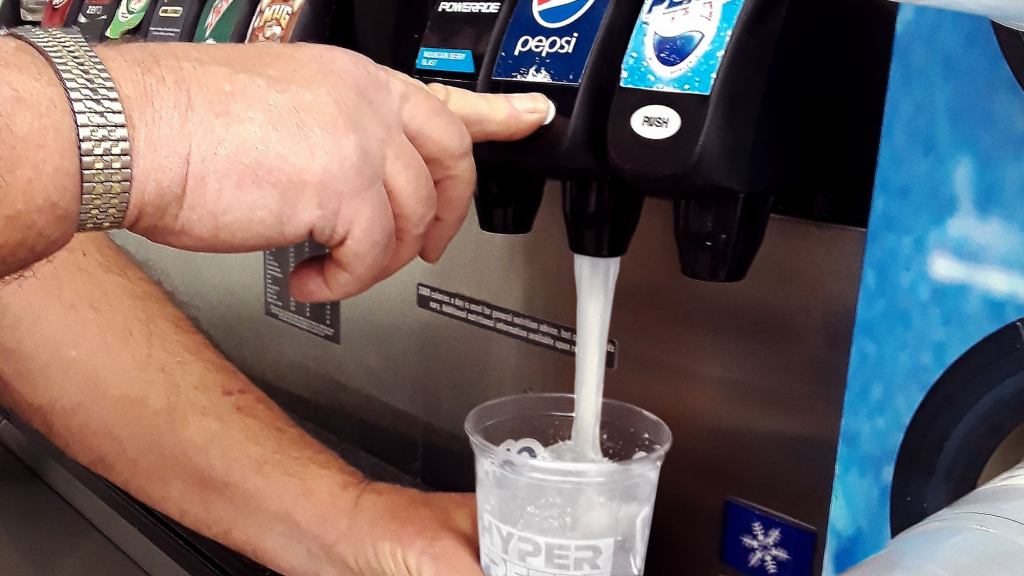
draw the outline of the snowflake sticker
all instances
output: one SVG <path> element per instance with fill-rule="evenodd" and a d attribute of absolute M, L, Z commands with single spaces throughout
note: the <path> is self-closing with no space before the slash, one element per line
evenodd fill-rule
<path fill-rule="evenodd" d="M 722 532 L 721 562 L 737 573 L 746 576 L 815 576 L 814 565 L 818 549 L 816 529 L 795 519 L 743 500 L 729 499 L 725 503 Z"/>
<path fill-rule="evenodd" d="M 740 539 L 743 545 L 750 550 L 748 561 L 748 568 L 762 568 L 769 575 L 777 574 L 779 570 L 779 564 L 790 560 L 789 553 L 780 546 L 782 539 L 782 532 L 780 528 L 773 528 L 766 531 L 761 522 L 752 522 L 749 534 L 742 535 Z"/>

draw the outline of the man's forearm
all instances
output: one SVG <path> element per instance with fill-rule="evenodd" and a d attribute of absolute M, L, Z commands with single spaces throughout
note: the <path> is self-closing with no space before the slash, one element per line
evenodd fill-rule
<path fill-rule="evenodd" d="M 0 38 L 0 68 L 5 76 L 0 85 L 0 182 L 0 274 L 1 278 L 51 254 L 67 242 L 75 232 L 80 202 L 80 166 L 74 120 L 64 90 L 47 62 L 29 45 L 11 38 Z"/>
<path fill-rule="evenodd" d="M 103 235 L 79 236 L 49 261 L 37 265 L 24 277 L 6 281 L 0 291 L 0 400 L 40 430 L 73 457 L 155 507 L 199 531 L 289 574 L 322 574 L 345 531 L 345 523 L 363 485 L 360 475 L 301 431 L 277 407 L 207 343 L 159 289 Z"/>

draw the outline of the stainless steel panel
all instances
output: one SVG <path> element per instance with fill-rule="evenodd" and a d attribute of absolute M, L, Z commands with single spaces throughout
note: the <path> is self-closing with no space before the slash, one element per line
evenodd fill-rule
<path fill-rule="evenodd" d="M 823 530 L 826 523 L 843 390 L 863 248 L 863 231 L 784 218 L 773 219 L 760 257 L 746 282 L 733 285 L 706 285 L 687 280 L 678 273 L 668 203 L 650 201 L 629 255 L 624 259 L 610 335 L 620 342 L 619 367 L 609 374 L 608 395 L 646 407 L 665 418 L 675 433 L 676 445 L 666 465 L 649 563 L 651 574 L 716 574 L 723 497 L 736 496 L 775 509 Z M 342 345 L 332 345 L 263 316 L 261 256 L 192 255 L 157 247 L 125 233 L 115 237 L 177 296 L 228 356 L 253 377 L 316 408 L 318 425 L 343 430 L 352 415 L 380 420 L 381 430 L 405 425 L 374 406 L 394 406 L 431 429 L 441 429 L 456 439 L 467 411 L 489 398 L 526 391 L 570 391 L 573 364 L 570 358 L 420 310 L 415 303 L 416 282 L 423 282 L 565 324 L 575 324 L 572 264 L 562 228 L 558 193 L 550 189 L 533 235 L 503 238 L 481 233 L 471 220 L 438 266 L 416 264 L 364 295 L 342 303 Z M 468 463 L 426 451 L 431 439 L 410 454 L 435 467 L 464 471 Z M 376 441 L 372 434 L 363 438 L 365 445 Z"/>

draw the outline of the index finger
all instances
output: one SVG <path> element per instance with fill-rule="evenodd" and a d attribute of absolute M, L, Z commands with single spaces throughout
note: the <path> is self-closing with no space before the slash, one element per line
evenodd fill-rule
<path fill-rule="evenodd" d="M 556 115 L 556 106 L 547 97 L 540 93 L 498 94 L 478 93 L 438 83 L 425 84 L 405 74 L 392 70 L 393 75 L 399 80 L 428 91 L 445 105 L 464 124 L 474 142 L 519 140 L 526 137 L 542 126 L 550 124 Z"/>
<path fill-rule="evenodd" d="M 426 88 L 463 122 L 475 142 L 519 140 L 531 134 L 542 126 L 550 123 L 554 118 L 556 111 L 554 104 L 541 93 L 501 94 L 477 93 L 436 83 L 428 84 Z"/>

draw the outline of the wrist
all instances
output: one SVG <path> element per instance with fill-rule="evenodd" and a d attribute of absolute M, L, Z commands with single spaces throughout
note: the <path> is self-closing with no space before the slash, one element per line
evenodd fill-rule
<path fill-rule="evenodd" d="M 312 515 L 306 518 L 312 521 L 307 527 L 322 554 L 323 561 L 320 574 L 349 574 L 356 573 L 358 566 L 358 559 L 353 552 L 359 545 L 363 523 L 360 517 L 367 500 L 373 500 L 375 494 L 383 484 L 373 481 L 361 476 L 351 476 L 344 481 L 342 488 L 328 495 L 328 504 L 323 509 L 326 513 L 320 521 L 313 519 L 318 515 Z"/>
<path fill-rule="evenodd" d="M 127 122 L 132 155 L 132 192 L 124 224 L 125 228 L 142 233 L 157 221 L 168 221 L 161 217 L 179 204 L 187 173 L 188 157 L 188 126 L 187 93 L 172 49 L 161 48 L 165 55 L 142 44 L 119 45 L 99 45 L 95 50 L 107 68 L 120 94 Z"/>

